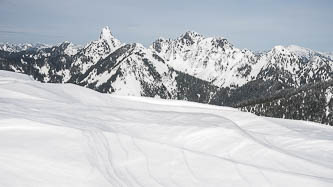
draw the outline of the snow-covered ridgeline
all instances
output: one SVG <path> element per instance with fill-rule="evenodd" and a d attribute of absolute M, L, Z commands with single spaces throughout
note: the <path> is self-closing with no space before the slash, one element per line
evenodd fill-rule
<path fill-rule="evenodd" d="M 176 39 L 166 39 L 160 38 L 154 42 L 150 49 L 154 50 L 162 57 L 166 60 L 167 64 L 176 69 L 212 83 L 220 87 L 224 87 L 236 85 L 241 86 L 248 82 L 259 78 L 264 79 L 268 79 L 272 78 L 266 74 L 269 69 L 278 69 L 286 73 L 296 77 L 298 85 L 300 84 L 300 77 L 306 74 L 315 72 L 326 64 L 333 70 L 333 61 L 328 54 L 318 52 L 305 48 L 294 45 L 286 46 L 275 46 L 270 51 L 266 52 L 255 53 L 246 49 L 239 49 L 233 46 L 229 41 L 224 38 L 205 37 L 195 32 L 190 31 Z M 261 76 L 265 73 L 265 77 Z"/>
<path fill-rule="evenodd" d="M 51 47 L 50 45 L 42 44 L 39 43 L 35 44 L 26 43 L 18 44 L 13 44 L 6 42 L 8 43 L 0 43 L 0 50 L 10 52 L 18 52 L 27 50 L 32 49 L 40 49 L 44 48 Z"/>
<path fill-rule="evenodd" d="M 2 64 L 1 69 L 25 73 L 31 75 L 36 79 L 45 82 L 59 83 L 70 82 L 94 89 L 104 93 L 113 93 L 119 95 L 141 95 L 154 97 L 186 99 L 202 102 L 209 102 L 212 97 L 219 98 L 216 87 L 239 87 L 254 80 L 273 80 L 284 87 L 295 87 L 318 81 L 325 81 L 332 78 L 333 68 L 333 60 L 326 54 L 295 46 L 276 46 L 268 52 L 255 53 L 249 50 L 235 48 L 227 39 L 220 37 L 205 37 L 195 32 L 187 32 L 176 39 L 166 39 L 160 38 L 147 48 L 140 44 L 124 44 L 114 37 L 109 27 L 104 27 L 98 39 L 89 43 L 82 48 L 69 42 L 65 42 L 59 45 L 34 51 L 23 51 L 17 54 L 9 53 L 0 51 Z M 224 104 L 219 101 L 213 101 L 217 104 Z M 200 90 L 192 89 L 199 86 Z"/>

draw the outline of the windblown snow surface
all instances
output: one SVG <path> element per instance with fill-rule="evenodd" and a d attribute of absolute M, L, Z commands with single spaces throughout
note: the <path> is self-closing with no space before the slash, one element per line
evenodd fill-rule
<path fill-rule="evenodd" d="M 292 187 L 301 186 L 333 186 L 333 128 L 308 122 L 258 117 L 252 114 L 241 112 L 235 109 L 181 101 L 176 101 L 148 98 L 112 96 L 69 84 L 43 84 L 32 80 L 27 76 L 4 71 L 0 71 L 0 187 L 16 187 L 74 186 L 115 187 L 119 186 L 160 187 L 229 186 L 251 186 L 255 187 L 264 186 Z"/>

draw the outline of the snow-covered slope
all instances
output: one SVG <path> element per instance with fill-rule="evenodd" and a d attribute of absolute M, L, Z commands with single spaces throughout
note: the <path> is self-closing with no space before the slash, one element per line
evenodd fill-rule
<path fill-rule="evenodd" d="M 125 45 L 91 67 L 84 76 L 79 77 L 78 83 L 86 86 L 92 88 L 92 87 L 103 92 L 112 93 L 119 95 L 129 95 L 136 96 L 147 95 L 146 91 L 150 92 L 150 96 L 161 95 L 153 92 L 165 92 L 165 99 L 168 94 L 176 91 L 176 82 L 175 78 L 177 74 L 165 64 L 163 60 L 156 56 L 157 55 L 140 44 L 135 43 Z"/>
<path fill-rule="evenodd" d="M 5 69 L 17 72 L 29 74 L 33 76 L 36 79 L 43 82 L 48 82 L 59 83 L 66 82 L 72 75 L 70 74 L 72 62 L 75 55 L 81 48 L 67 41 L 66 41 L 58 45 L 51 47 L 43 47 L 14 53 L 0 50 L 0 69 Z"/>
<path fill-rule="evenodd" d="M 333 185 L 333 128 L 317 125 L 309 122 L 264 118 L 230 108 L 178 101 L 131 97 L 122 97 L 103 94 L 81 87 L 69 84 L 43 84 L 32 80 L 27 76 L 0 70 L 0 186 L 12 187 L 65 186 L 173 186 L 278 186 L 303 186 L 325 186 L 329 187 Z"/>

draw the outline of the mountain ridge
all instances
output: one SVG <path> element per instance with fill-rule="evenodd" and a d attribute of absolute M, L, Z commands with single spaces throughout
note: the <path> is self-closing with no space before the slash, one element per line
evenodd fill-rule
<path fill-rule="evenodd" d="M 186 100 L 221 105 L 236 106 L 240 103 L 245 103 L 249 100 L 255 101 L 258 96 L 269 96 L 280 90 L 295 88 L 310 84 L 323 82 L 332 80 L 333 74 L 333 62 L 329 55 L 294 45 L 288 46 L 277 46 L 266 52 L 256 53 L 246 49 L 238 49 L 226 39 L 222 37 L 206 37 L 191 30 L 174 39 L 167 39 L 159 38 L 148 48 L 139 43 L 125 44 L 114 37 L 109 26 L 102 29 L 98 39 L 88 43 L 84 47 L 79 47 L 69 42 L 64 42 L 56 46 L 36 48 L 17 51 L 7 51 L 0 48 L 0 69 L 24 73 L 32 76 L 37 80 L 44 82 L 61 83 L 73 83 L 105 93 L 111 93 L 119 95 L 129 95 L 155 97 Z M 325 107 L 324 111 L 313 111 L 317 113 L 330 113 L 330 107 Z M 332 120 L 327 122 L 328 114 L 323 121 L 327 124 L 333 124 Z M 329 106 L 331 97 L 322 105 Z M 327 97 L 326 89 L 321 91 Z M 250 94 L 251 89 L 256 94 Z M 322 102 L 319 98 L 317 102 Z M 306 120 L 307 116 L 302 117 Z"/>

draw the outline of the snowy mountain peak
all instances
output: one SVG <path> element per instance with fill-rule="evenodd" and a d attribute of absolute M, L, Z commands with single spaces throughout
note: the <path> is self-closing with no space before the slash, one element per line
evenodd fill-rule
<path fill-rule="evenodd" d="M 292 50 L 296 50 L 294 51 L 298 50 L 296 51 L 304 50 L 308 51 L 309 49 L 296 45 L 290 45 L 286 47 L 287 49 Z"/>
<path fill-rule="evenodd" d="M 107 26 L 103 28 L 100 34 L 100 41 L 106 41 L 108 45 L 112 48 L 118 48 L 121 44 L 122 43 L 113 36 L 111 31 L 109 27 Z"/>
<path fill-rule="evenodd" d="M 61 47 L 65 48 L 70 45 L 74 45 L 72 43 L 68 41 L 65 41 L 57 45 L 60 47 Z"/>
<path fill-rule="evenodd" d="M 181 36 L 186 37 L 190 37 L 193 38 L 202 37 L 204 36 L 194 31 L 187 31 L 186 33 Z"/>
<path fill-rule="evenodd" d="M 309 59 L 312 55 L 313 56 L 316 52 L 310 49 L 302 47 L 295 45 L 290 45 L 286 47 L 290 52 L 298 56 L 299 57 L 305 57 Z"/>
<path fill-rule="evenodd" d="M 145 48 L 141 43 L 140 43 L 133 43 L 132 46 L 136 48 L 146 49 Z"/>
<path fill-rule="evenodd" d="M 289 47 L 287 47 L 280 45 L 276 45 L 278 46 L 274 46 L 267 54 L 267 55 L 278 56 L 285 56 L 283 57 L 289 58 L 291 56 L 298 57 L 296 56 L 300 57 L 302 56 L 303 58 L 303 54 L 301 53 L 300 55 L 300 50 L 299 50 L 295 48 L 293 49 L 288 46 Z"/>
<path fill-rule="evenodd" d="M 69 56 L 73 56 L 78 53 L 81 48 L 79 45 L 75 45 L 71 42 L 66 41 L 64 42 L 59 46 L 63 46 L 64 52 L 66 54 Z"/>
<path fill-rule="evenodd" d="M 100 34 L 100 39 L 104 39 L 107 40 L 115 38 L 114 37 L 112 34 L 112 33 L 109 27 L 107 26 L 103 28 Z"/>
<path fill-rule="evenodd" d="M 196 32 L 192 31 L 187 31 L 185 34 L 181 35 L 179 39 L 185 41 L 183 40 L 190 42 L 190 44 L 196 43 L 197 42 L 203 39 L 204 38 L 203 35 L 200 34 Z"/>
<path fill-rule="evenodd" d="M 236 48 L 226 39 L 222 37 L 207 37 L 195 32 L 189 31 L 174 40 L 156 40 L 151 47 L 160 56 L 165 59 L 166 63 L 173 68 L 177 70 L 210 82 L 217 86 L 227 86 L 241 84 L 245 83 L 250 77 L 250 69 L 245 64 L 254 62 L 254 55 L 249 51 L 242 51 Z M 240 69 L 245 72 L 239 73 L 238 69 Z"/>
<path fill-rule="evenodd" d="M 286 52 L 287 51 L 285 47 L 281 45 L 278 45 L 273 47 L 272 51 L 280 53 Z"/>
<path fill-rule="evenodd" d="M 6 51 L 9 52 L 18 52 L 27 50 L 33 48 L 39 48 L 44 46 L 44 47 L 46 46 L 41 44 L 35 45 L 29 43 L 15 44 L 11 44 L 7 42 L 8 43 L 0 43 L 0 50 Z"/>
<path fill-rule="evenodd" d="M 165 41 L 168 40 L 163 37 L 158 37 L 156 41 Z"/>
<path fill-rule="evenodd" d="M 104 58 L 106 57 L 123 45 L 120 41 L 113 36 L 109 27 L 105 26 L 101 31 L 99 40 L 93 41 L 89 43 L 80 51 L 81 55 L 78 59 L 75 59 L 73 64 L 79 68 L 81 72 L 84 72 L 89 69 L 89 67 L 93 65 L 99 61 L 99 60 Z"/>
<path fill-rule="evenodd" d="M 290 45 L 285 47 L 285 46 L 278 45 L 278 46 L 273 47 L 273 49 L 269 52 L 277 55 L 280 54 L 289 55 L 294 56 L 298 58 L 303 58 L 310 59 L 315 56 L 327 56 L 320 52 L 317 52 L 313 50 L 303 47 L 295 45 Z"/>

